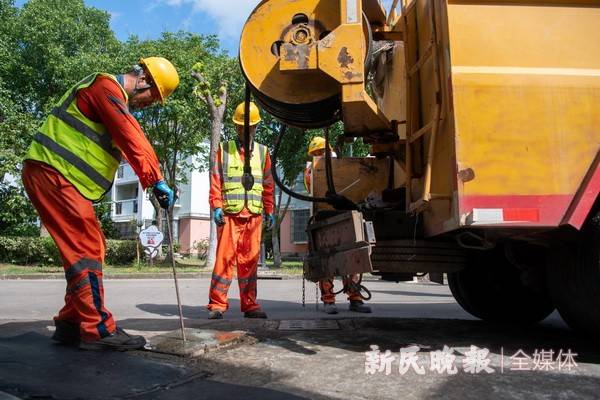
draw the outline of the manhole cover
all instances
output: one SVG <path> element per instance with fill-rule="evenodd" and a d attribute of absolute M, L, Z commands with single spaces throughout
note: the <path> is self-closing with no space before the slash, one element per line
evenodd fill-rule
<path fill-rule="evenodd" d="M 293 331 L 314 330 L 339 330 L 340 327 L 337 321 L 333 320 L 282 320 L 279 325 L 279 330 Z"/>

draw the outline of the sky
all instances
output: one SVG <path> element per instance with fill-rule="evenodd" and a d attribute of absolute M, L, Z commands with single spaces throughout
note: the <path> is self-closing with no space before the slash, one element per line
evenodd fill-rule
<path fill-rule="evenodd" d="M 217 34 L 223 47 L 233 56 L 237 54 L 240 34 L 246 20 L 260 0 L 84 0 L 86 5 L 95 7 L 109 12 L 111 16 L 111 26 L 120 40 L 125 40 L 131 35 L 136 35 L 142 39 L 153 39 L 159 37 L 162 32 L 167 31 L 173 32 L 183 30 L 201 34 Z M 384 5 L 389 8 L 393 0 L 383 0 Z M 17 0 L 16 5 L 22 5 L 27 0 Z"/>

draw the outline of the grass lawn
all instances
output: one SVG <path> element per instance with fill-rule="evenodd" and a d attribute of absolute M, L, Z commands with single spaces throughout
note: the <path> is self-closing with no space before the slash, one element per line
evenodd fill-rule
<path fill-rule="evenodd" d="M 113 275 L 148 273 L 166 273 L 171 272 L 171 264 L 160 263 L 156 263 L 152 266 L 144 263 L 139 265 L 129 265 L 119 266 L 105 265 L 103 269 L 104 274 L 108 276 Z M 0 263 L 0 276 L 5 275 L 28 275 L 33 274 L 37 275 L 54 274 L 64 274 L 62 266 L 46 266 L 34 265 L 28 266 Z M 203 272 L 210 272 L 212 271 L 204 266 L 204 261 L 197 259 L 179 259 L 177 262 L 177 271 L 194 273 Z M 272 262 L 266 262 L 272 273 L 292 274 L 297 275 L 302 275 L 302 262 L 284 262 L 281 268 L 277 269 L 272 269 Z"/>

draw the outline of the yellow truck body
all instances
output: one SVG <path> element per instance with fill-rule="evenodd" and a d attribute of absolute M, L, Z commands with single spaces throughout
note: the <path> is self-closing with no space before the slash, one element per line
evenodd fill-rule
<path fill-rule="evenodd" d="M 596 196 L 585 199 L 586 181 L 593 177 L 600 141 L 600 1 L 447 1 L 415 0 L 404 7 L 404 29 L 408 78 L 408 140 L 434 119 L 436 103 L 441 107 L 439 129 L 434 134 L 430 130 L 406 148 L 412 153 L 409 204 L 428 194 L 432 197 L 425 211 L 426 233 L 431 236 L 467 226 L 502 227 L 556 227 L 565 223 L 580 228 L 584 218 L 580 208 L 590 208 Z M 431 142 L 431 135 L 435 135 L 429 193 L 423 193 L 427 156 Z M 433 40 L 437 41 L 433 55 L 421 64 L 412 78 L 410 73 Z"/>

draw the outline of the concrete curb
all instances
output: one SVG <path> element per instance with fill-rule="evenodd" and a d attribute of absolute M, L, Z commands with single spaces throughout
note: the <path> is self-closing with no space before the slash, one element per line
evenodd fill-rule
<path fill-rule="evenodd" d="M 60 273 L 50 273 L 46 274 L 0 274 L 0 280 L 65 280 L 64 274 Z M 107 280 L 116 279 L 122 280 L 125 279 L 173 279 L 172 273 L 133 273 L 131 274 L 116 274 L 104 275 L 103 278 Z M 301 275 L 275 274 L 258 274 L 258 279 L 267 280 L 273 280 L 294 279 L 301 278 Z M 213 274 L 208 272 L 194 273 L 181 273 L 181 272 L 176 275 L 181 279 L 189 279 L 210 278 Z"/>
<path fill-rule="evenodd" d="M 64 274 L 60 273 L 49 273 L 45 274 L 0 274 L 0 280 L 64 280 Z M 130 274 L 116 274 L 104 275 L 103 279 L 110 280 L 148 279 L 172 279 L 172 273 L 134 273 Z M 259 273 L 258 280 L 283 280 L 300 279 L 303 275 L 293 274 Z M 211 278 L 213 274 L 208 272 L 192 273 L 187 273 L 179 272 L 177 278 L 184 279 L 190 279 Z M 362 281 L 380 281 L 379 277 L 373 276 L 365 276 Z"/>

